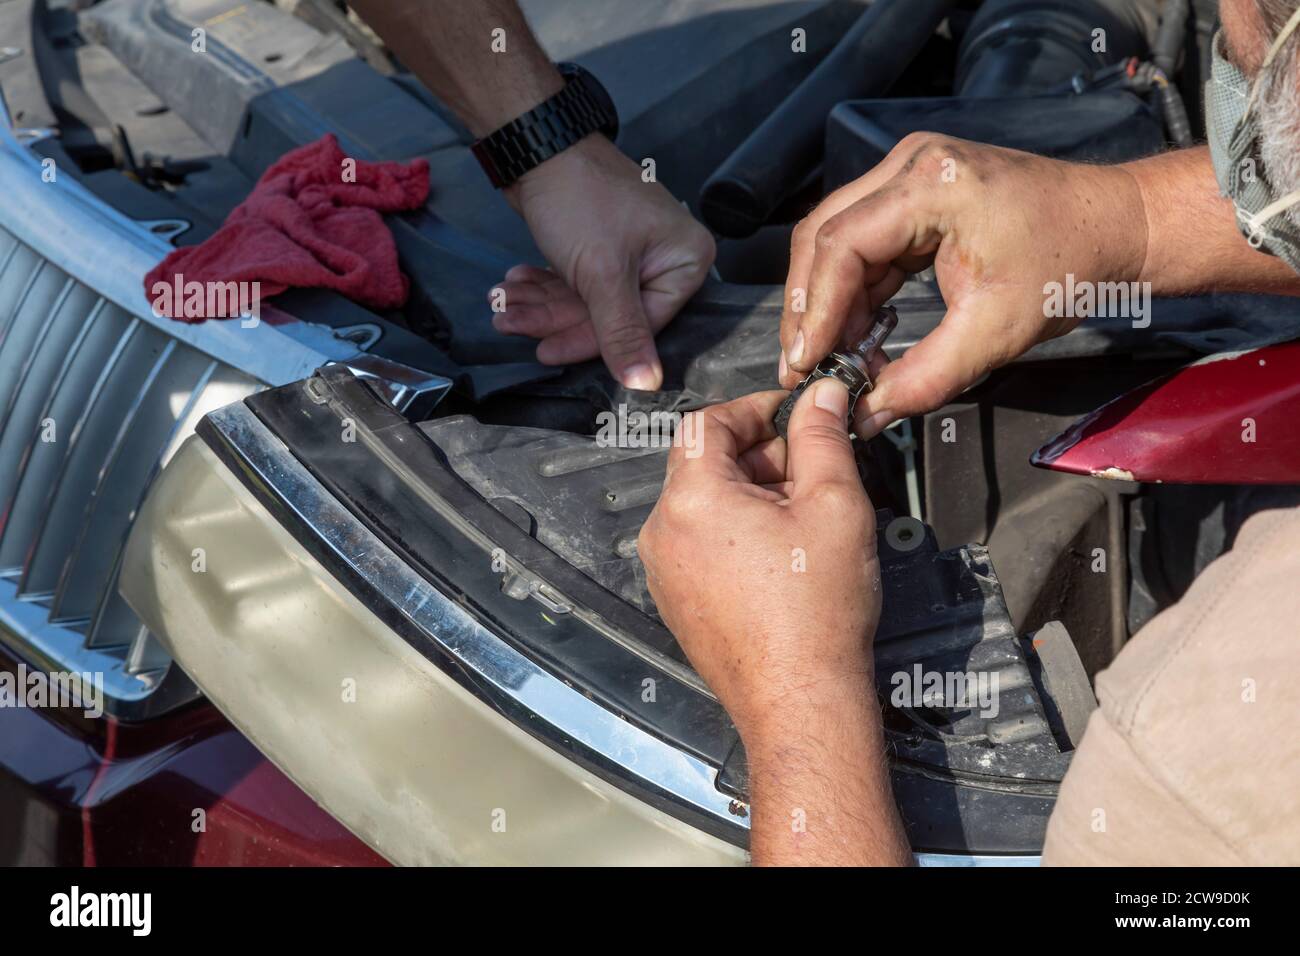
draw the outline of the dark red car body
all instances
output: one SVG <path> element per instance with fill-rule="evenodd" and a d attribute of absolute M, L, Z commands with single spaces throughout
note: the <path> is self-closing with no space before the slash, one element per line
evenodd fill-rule
<path fill-rule="evenodd" d="M 120 866 L 138 865 L 215 866 L 383 866 L 387 863 L 328 814 L 271 763 L 210 704 L 201 700 L 171 715 L 133 726 L 105 716 L 91 720 L 78 711 L 6 707 L 0 710 L 0 863 L 11 865 Z M 18 662 L 0 653 L 0 669 L 15 670 Z"/>
<path fill-rule="evenodd" d="M 1125 394 L 1083 418 L 1036 453 L 1032 461 L 1039 466 L 1070 473 L 1148 482 L 1235 484 L 1288 484 L 1300 481 L 1300 431 L 1295 426 L 1300 414 L 1300 342 L 1293 341 L 1258 349 L 1214 355 Z"/>

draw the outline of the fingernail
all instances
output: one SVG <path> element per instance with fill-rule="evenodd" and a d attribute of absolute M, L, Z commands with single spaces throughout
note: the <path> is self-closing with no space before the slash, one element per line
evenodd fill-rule
<path fill-rule="evenodd" d="M 854 431 L 859 439 L 866 440 L 876 436 L 895 420 L 895 414 L 889 410 L 883 410 L 860 419 L 855 422 Z"/>
<path fill-rule="evenodd" d="M 801 330 L 797 332 L 792 344 L 789 356 L 789 360 L 790 364 L 794 365 L 798 364 L 803 354 L 804 346 L 804 337 Z"/>
<path fill-rule="evenodd" d="M 814 401 L 817 407 L 836 415 L 843 420 L 848 415 L 848 392 L 846 387 L 836 379 L 826 378 L 816 383 L 814 387 Z"/>
<path fill-rule="evenodd" d="M 651 391 L 656 389 L 658 385 L 657 377 L 654 369 L 649 363 L 638 363 L 625 370 L 622 377 L 622 383 L 626 388 L 634 390 Z"/>
<path fill-rule="evenodd" d="M 778 375 L 778 380 L 781 381 L 786 377 L 788 370 L 788 366 L 784 350 L 780 356 Z"/>

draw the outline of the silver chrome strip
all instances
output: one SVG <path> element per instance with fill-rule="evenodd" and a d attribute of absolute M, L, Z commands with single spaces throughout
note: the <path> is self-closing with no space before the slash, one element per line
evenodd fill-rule
<path fill-rule="evenodd" d="M 560 680 L 502 640 L 406 564 L 316 480 L 269 429 L 240 401 L 210 414 L 207 421 L 221 433 L 263 484 L 318 536 L 340 563 L 362 578 L 442 652 L 430 657 L 449 673 L 468 672 L 476 676 L 480 694 L 493 704 L 505 702 L 536 717 L 525 727 L 564 753 L 579 744 L 614 772 L 625 788 L 661 796 L 693 816 L 706 815 L 715 830 L 746 831 L 749 819 L 732 813 L 733 800 L 716 788 L 716 769 L 625 721 Z"/>
<path fill-rule="evenodd" d="M 346 361 L 358 355 L 356 344 L 336 338 L 330 329 L 299 321 L 277 322 L 264 320 L 249 328 L 237 320 L 186 323 L 155 314 L 143 288 L 143 277 L 174 248 L 147 226 L 118 213 L 79 183 L 70 171 L 57 170 L 53 182 L 43 182 L 41 160 L 14 133 L 6 105 L 0 95 L 0 177 L 5 199 L 0 204 L 0 225 L 57 268 L 165 334 L 273 386 L 302 379 L 329 361 Z"/>

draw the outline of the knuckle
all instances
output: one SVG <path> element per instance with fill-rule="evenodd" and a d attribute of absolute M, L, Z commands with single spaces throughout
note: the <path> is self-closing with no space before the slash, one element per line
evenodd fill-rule
<path fill-rule="evenodd" d="M 706 511 L 706 500 L 698 488 L 687 486 L 679 486 L 660 499 L 659 507 L 663 509 L 664 520 L 670 525 L 680 530 L 693 524 Z"/>
<path fill-rule="evenodd" d="M 816 232 L 815 242 L 819 251 L 833 252 L 842 244 L 844 235 L 844 222 L 838 214 L 825 221 Z"/>
<path fill-rule="evenodd" d="M 859 183 L 862 177 L 847 183 L 825 196 L 815 208 L 819 212 L 842 209 L 851 204 L 860 190 Z"/>
<path fill-rule="evenodd" d="M 845 526 L 859 526 L 866 520 L 869 509 L 865 492 L 859 484 L 846 481 L 833 481 L 820 484 L 812 491 L 812 497 L 822 506 L 834 512 L 837 516 L 837 522 Z"/>
<path fill-rule="evenodd" d="M 652 513 L 640 530 L 637 539 L 637 554 L 645 565 L 653 565 L 657 560 L 658 538 L 656 512 Z"/>
<path fill-rule="evenodd" d="M 900 148 L 906 148 L 913 156 L 928 155 L 938 152 L 943 152 L 948 138 L 942 134 L 926 131 L 910 133 L 899 145 Z"/>
<path fill-rule="evenodd" d="M 691 219 L 691 227 L 687 247 L 694 257 L 700 264 L 701 270 L 706 272 L 713 265 L 717 251 L 717 245 L 711 233 L 703 225 Z"/>
<path fill-rule="evenodd" d="M 818 231 L 819 224 L 811 214 L 800 220 L 792 230 L 791 241 L 791 248 L 793 252 L 812 243 Z"/>
<path fill-rule="evenodd" d="M 911 153 L 903 171 L 914 177 L 930 179 L 942 172 L 944 163 L 951 155 L 951 146 L 949 138 L 933 133 L 917 134 L 917 141 L 911 145 Z"/>
<path fill-rule="evenodd" d="M 694 413 L 703 417 L 693 424 L 698 428 L 697 434 L 701 433 L 710 422 L 730 431 L 734 431 L 739 422 L 732 402 L 725 402 Z"/>
<path fill-rule="evenodd" d="M 914 131 L 902 138 L 895 147 L 896 151 L 904 154 L 913 155 L 925 146 L 936 135 L 927 131 Z"/>

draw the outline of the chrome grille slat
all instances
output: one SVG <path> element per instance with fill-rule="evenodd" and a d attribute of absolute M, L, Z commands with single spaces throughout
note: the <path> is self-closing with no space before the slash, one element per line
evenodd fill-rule
<path fill-rule="evenodd" d="M 116 555 L 124 544 L 134 515 L 177 426 L 184 418 L 213 367 L 212 360 L 192 349 L 173 343 L 159 361 L 129 417 L 123 423 L 88 503 L 76 543 L 64 563 L 50 608 L 51 620 L 89 617 L 100 604 L 103 591 L 108 586 Z"/>
<path fill-rule="evenodd" d="M 170 663 L 170 658 L 161 644 L 147 629 L 142 627 L 126 653 L 124 668 L 128 674 L 156 678 Z"/>
<path fill-rule="evenodd" d="M 113 448 L 117 446 L 166 356 L 177 344 L 143 323 L 137 323 L 116 364 L 106 374 L 103 385 L 75 427 L 70 451 L 56 485 L 51 489 L 44 508 L 43 521 L 34 544 L 25 561 L 19 589 L 22 595 L 53 595 L 67 554 L 75 544 L 87 501 L 103 475 Z"/>
<path fill-rule="evenodd" d="M 9 342 L 7 348 L 0 344 L 0 437 L 4 434 L 23 393 L 23 386 L 33 366 L 39 357 L 42 347 L 51 330 L 60 324 L 60 319 L 65 313 L 65 307 L 76 288 L 76 284 L 66 277 L 63 286 L 49 310 L 49 318 L 39 323 L 31 323 L 32 333 L 30 340 Z M 14 328 L 11 335 L 17 340 L 22 330 Z"/>
<path fill-rule="evenodd" d="M 7 421 L 0 428 L 0 534 L 5 526 L 4 516 L 12 505 L 14 493 L 22 479 L 31 454 L 31 443 L 38 440 L 45 411 L 63 379 L 67 368 L 104 304 L 102 299 L 97 299 L 87 308 L 81 304 L 94 295 L 78 285 L 52 318 L 39 346 L 33 353 L 16 387 Z"/>
<path fill-rule="evenodd" d="M 112 347 L 121 341 L 130 320 L 120 311 L 115 313 L 105 300 L 100 299 L 84 322 L 54 381 L 50 385 L 16 468 L 6 467 L 8 490 L 0 499 L 0 575 L 12 568 L 19 571 L 26 546 L 20 542 L 29 543 L 39 517 L 33 508 L 42 489 L 48 488 L 67 450 L 68 441 L 57 442 L 57 421 L 72 420 L 72 409 L 80 405 L 96 380 L 105 357 L 112 354 Z M 55 442 L 45 441 L 44 423 L 55 422 Z M 17 557 L 13 562 L 6 561 L 6 541 L 13 541 L 9 548 Z M 24 525 L 26 530 L 16 530 L 13 525 Z"/>
<path fill-rule="evenodd" d="M 84 647 L 101 650 L 118 649 L 123 653 L 136 641 L 145 629 L 129 606 L 117 591 L 116 582 L 120 570 L 121 558 L 120 553 L 116 558 L 113 573 L 114 586 L 104 595 L 104 599 L 87 631 Z"/>
<path fill-rule="evenodd" d="M 47 282 L 53 274 L 49 265 L 42 260 L 38 260 L 35 267 L 27 279 L 12 307 L 0 316 L 0 354 L 18 354 L 8 343 L 15 325 L 20 333 L 27 328 L 27 323 L 18 323 L 17 318 L 27 306 L 32 292 L 37 289 L 43 279 Z M 39 308 L 39 298 L 35 306 Z"/>
<path fill-rule="evenodd" d="M 191 404 L 182 415 L 149 483 L 169 460 L 184 439 L 192 433 L 199 419 L 210 412 L 243 398 L 259 389 L 257 382 L 235 369 L 214 362 L 200 385 L 195 390 Z M 86 647 L 100 648 L 133 644 L 147 633 L 117 590 L 123 550 L 119 545 L 115 552 L 115 558 L 109 586 L 102 595 L 100 606 L 95 610 L 86 640 Z M 147 485 L 141 492 L 137 508 L 142 505 L 148 489 Z"/>
<path fill-rule="evenodd" d="M 75 446 L 77 429 L 140 324 L 119 310 L 109 309 L 92 328 L 92 335 L 78 353 L 70 379 L 70 387 L 56 393 L 44 418 L 54 421 L 55 440 L 47 442 L 36 436 L 33 440 L 33 449 L 0 533 L 0 569 L 7 571 L 24 567 L 46 517 L 49 498 L 60 482 Z M 99 350 L 107 345 L 107 354 Z"/>
<path fill-rule="evenodd" d="M 29 290 L 46 264 L 31 250 L 22 244 L 18 244 L 0 276 L 0 347 L 2 347 L 12 320 Z"/>

